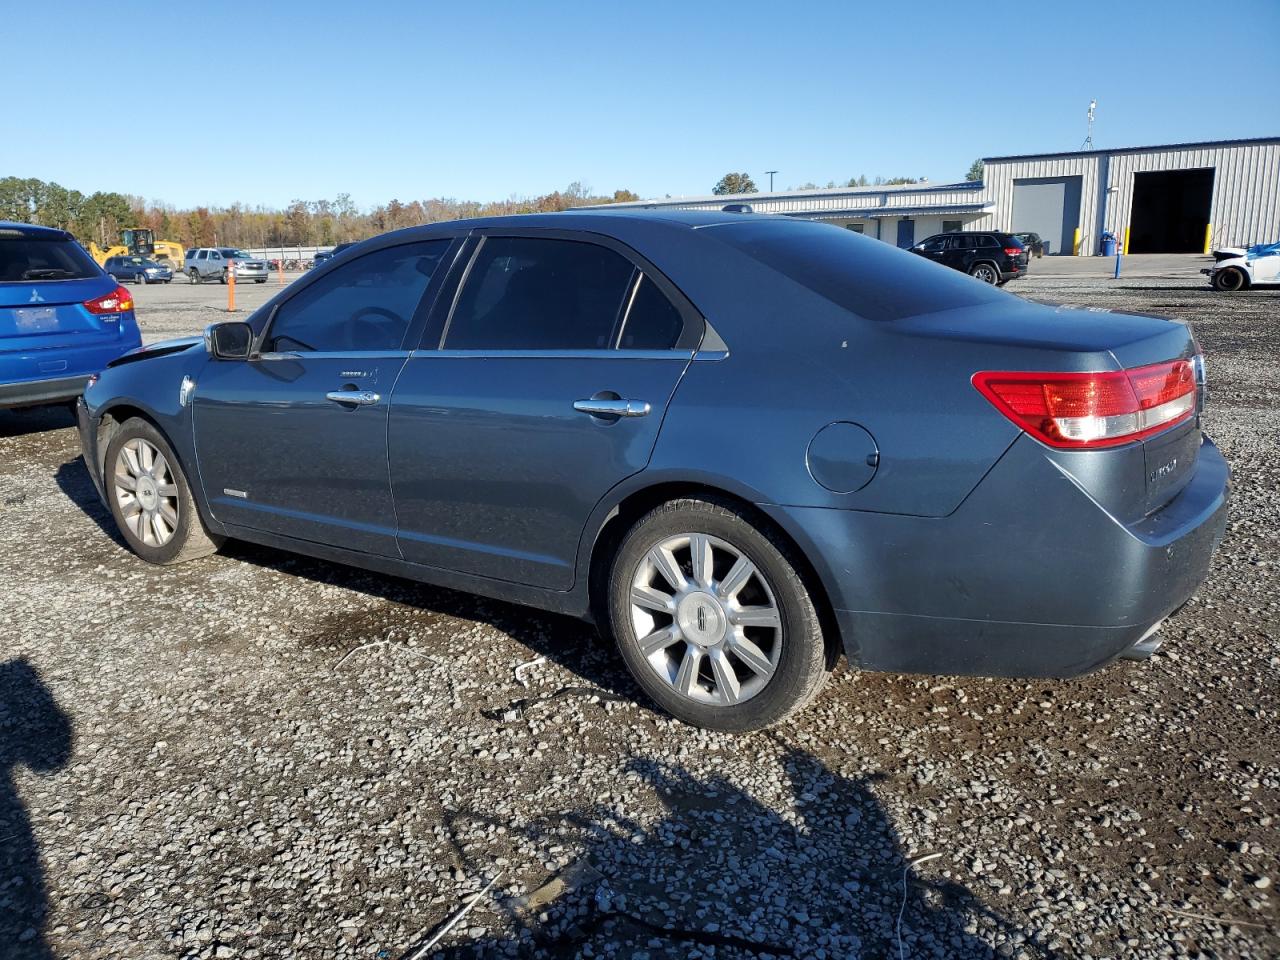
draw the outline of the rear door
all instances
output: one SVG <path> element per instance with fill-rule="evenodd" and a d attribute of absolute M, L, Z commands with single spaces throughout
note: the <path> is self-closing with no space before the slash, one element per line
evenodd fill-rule
<path fill-rule="evenodd" d="M 387 469 L 387 416 L 392 388 L 408 354 L 406 343 L 417 341 L 435 274 L 453 242 L 447 238 L 386 247 L 369 253 L 301 288 L 278 306 L 262 335 L 258 354 L 246 361 L 210 361 L 200 376 L 194 399 L 195 441 L 206 499 L 214 516 L 223 523 L 373 554 L 396 556 L 395 521 Z"/>
<path fill-rule="evenodd" d="M 510 231 L 478 233 L 460 288 L 438 320 L 428 328 L 427 341 L 407 362 L 393 395 L 389 427 L 390 465 L 402 556 L 414 562 L 473 575 L 558 590 L 571 589 L 580 537 L 590 512 L 614 485 L 647 466 L 667 404 L 701 337 L 704 324 L 688 302 L 650 265 L 616 242 L 570 231 Z"/>

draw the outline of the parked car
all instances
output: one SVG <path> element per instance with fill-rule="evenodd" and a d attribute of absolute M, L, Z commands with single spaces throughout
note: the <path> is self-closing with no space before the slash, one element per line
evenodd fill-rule
<path fill-rule="evenodd" d="M 141 284 L 154 283 L 169 283 L 173 277 L 171 269 L 152 260 L 139 256 L 118 256 L 106 258 L 102 268 L 112 277 L 118 280 L 130 280 Z"/>
<path fill-rule="evenodd" d="M 68 401 L 79 395 L 90 376 L 124 353 L 141 345 L 131 293 L 109 277 L 69 233 L 57 229 L 0 221 L 0 407 L 14 407 Z"/>
<path fill-rule="evenodd" d="M 1201 273 L 1209 276 L 1212 286 L 1219 291 L 1232 292 L 1250 288 L 1256 285 L 1269 285 L 1280 284 L 1280 242 L 1254 245 L 1247 248 L 1221 248 L 1213 252 L 1215 263 L 1211 268 L 1202 268 Z"/>
<path fill-rule="evenodd" d="M 225 248 L 197 248 L 187 252 L 186 266 L 189 282 L 200 283 L 206 280 L 217 279 L 223 283 L 227 283 L 230 266 L 234 264 L 237 282 L 253 281 L 259 283 L 265 283 L 269 276 L 269 265 L 265 259 L 256 258 L 241 249 Z"/>
<path fill-rule="evenodd" d="M 1013 236 L 1019 240 L 1027 251 L 1028 257 L 1042 258 L 1045 254 L 1043 239 L 1036 233 L 1032 232 L 1014 233 Z"/>
<path fill-rule="evenodd" d="M 965 273 L 988 284 L 1001 285 L 1025 275 L 1028 259 L 1023 243 L 1011 234 L 993 232 L 952 232 L 932 236 L 911 248 L 911 252 L 940 264 Z"/>
<path fill-rule="evenodd" d="M 1166 319 L 1037 305 L 852 232 L 777 217 L 715 212 L 597 211 L 487 219 L 410 228 L 363 242 L 361 251 L 287 286 L 246 320 L 211 324 L 203 338 L 156 346 L 117 361 L 86 392 L 79 414 L 85 464 L 131 549 L 162 565 L 206 555 L 232 537 L 595 620 L 612 635 L 639 685 L 661 706 L 687 722 L 733 731 L 775 723 L 816 695 L 842 648 L 854 666 L 898 672 L 1063 677 L 1150 652 L 1158 625 L 1195 592 L 1225 527 L 1229 469 L 1200 426 L 1203 365 L 1188 327 Z"/>
<path fill-rule="evenodd" d="M 345 250 L 355 245 L 356 241 L 340 243 L 328 251 L 318 251 L 314 258 L 313 265 L 318 266 Z"/>

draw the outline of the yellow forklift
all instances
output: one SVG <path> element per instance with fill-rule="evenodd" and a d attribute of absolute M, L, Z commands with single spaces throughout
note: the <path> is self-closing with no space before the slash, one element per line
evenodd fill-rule
<path fill-rule="evenodd" d="M 176 274 L 182 273 L 185 266 L 185 251 L 181 244 L 170 241 L 156 241 L 152 230 L 145 228 L 122 229 L 120 236 L 120 242 L 103 250 L 92 240 L 85 247 L 100 266 L 110 257 L 130 255 L 146 257 L 168 267 Z"/>

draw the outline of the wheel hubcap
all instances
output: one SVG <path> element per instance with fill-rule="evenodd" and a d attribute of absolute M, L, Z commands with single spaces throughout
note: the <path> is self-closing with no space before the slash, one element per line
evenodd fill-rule
<path fill-rule="evenodd" d="M 742 551 L 726 541 L 705 534 L 689 533 L 668 538 L 653 546 L 637 566 L 631 585 L 630 610 L 632 626 L 648 666 L 665 683 L 681 695 L 698 703 L 729 707 L 761 693 L 775 673 L 782 647 L 782 622 L 772 588 L 759 569 Z"/>
<path fill-rule="evenodd" d="M 114 474 L 114 484 L 116 500 L 128 532 L 146 546 L 162 546 L 172 539 L 177 530 L 179 505 L 177 486 L 165 457 L 153 444 L 142 438 L 136 438 L 124 444 L 117 457 Z"/>

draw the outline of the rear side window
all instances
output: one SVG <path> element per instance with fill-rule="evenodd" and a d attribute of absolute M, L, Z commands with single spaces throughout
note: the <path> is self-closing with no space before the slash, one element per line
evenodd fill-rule
<path fill-rule="evenodd" d="M 989 285 L 973 283 L 966 275 L 880 241 L 818 223 L 760 219 L 707 227 L 701 232 L 713 236 L 851 312 L 868 320 L 885 321 L 997 301 L 1007 294 Z"/>
<path fill-rule="evenodd" d="M 0 283 L 20 283 L 38 281 L 86 279 L 101 276 L 98 266 L 85 250 L 72 240 L 61 238 L 44 239 L 27 236 L 9 237 L 0 232 Z"/>
<path fill-rule="evenodd" d="M 557 239 L 522 237 L 488 237 L 479 249 L 451 318 L 445 340 L 445 349 L 490 350 L 546 350 L 609 349 L 634 271 L 632 264 L 614 251 L 595 244 Z"/>
<path fill-rule="evenodd" d="M 683 332 L 684 320 L 679 311 L 648 276 L 642 276 L 639 286 L 626 314 L 620 345 L 621 349 L 642 350 L 664 350 L 674 348 Z"/>
<path fill-rule="evenodd" d="M 399 351 L 408 328 L 451 242 L 442 239 L 385 248 L 355 259 L 306 287 L 279 308 L 269 328 L 264 348 L 268 351 L 289 352 L 301 351 L 332 352 Z"/>

